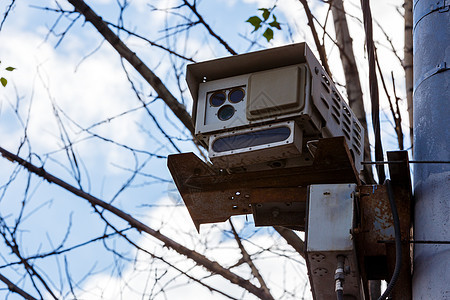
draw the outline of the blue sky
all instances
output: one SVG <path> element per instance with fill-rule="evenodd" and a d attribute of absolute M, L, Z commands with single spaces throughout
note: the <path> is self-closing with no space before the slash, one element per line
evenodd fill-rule
<path fill-rule="evenodd" d="M 228 224 L 206 225 L 193 241 L 191 233 L 195 229 L 183 207 L 170 207 L 177 201 L 177 197 L 167 197 L 167 191 L 172 189 L 165 159 L 150 156 L 147 152 L 164 156 L 177 151 L 163 137 L 145 111 L 138 110 L 93 127 L 91 132 L 143 151 L 136 155 L 107 141 L 92 137 L 77 126 L 87 127 L 142 105 L 131 90 L 117 54 L 90 25 L 79 19 L 58 45 L 59 38 L 48 34 L 57 17 L 56 13 L 41 10 L 35 7 L 55 7 L 54 1 L 17 1 L 0 34 L 0 59 L 2 68 L 11 65 L 18 68 L 11 73 L 0 73 L 10 81 L 6 88 L 0 88 L 0 139 L 2 147 L 15 152 L 23 139 L 24 133 L 23 123 L 30 112 L 27 134 L 33 152 L 32 161 L 39 166 L 45 158 L 45 169 L 75 185 L 75 177 L 63 148 L 61 137 L 67 131 L 66 141 L 74 143 L 81 168 L 81 183 L 88 192 L 114 204 L 155 227 L 160 227 L 171 237 L 193 248 L 200 247 L 204 241 L 217 245 L 217 249 L 207 255 L 231 263 L 235 255 L 231 239 L 223 237 L 220 228 L 227 228 Z M 24 188 L 29 180 L 30 186 L 20 237 L 26 253 L 44 252 L 62 241 L 70 224 L 70 234 L 65 244 L 67 247 L 102 235 L 106 227 L 86 202 L 33 176 L 29 177 L 23 170 L 5 160 L 0 160 L 0 185 L 5 184 L 13 171 L 18 170 L 17 178 L 6 192 L 0 203 L 1 216 L 11 224 L 18 215 L 24 195 Z M 241 36 L 253 37 L 247 18 L 258 13 L 257 8 L 273 6 L 274 1 L 253 0 L 239 1 L 204 1 L 199 4 L 199 9 L 213 28 L 240 54 L 249 50 L 249 43 Z M 96 276 L 80 282 L 78 289 L 87 289 L 95 285 L 102 291 L 108 285 L 106 299 L 116 299 L 118 286 L 126 299 L 131 290 L 120 285 L 124 282 L 113 267 L 113 255 L 105 253 L 102 243 L 93 243 L 67 254 L 73 276 L 79 280 L 95 265 Z M 149 2 L 159 6 L 174 4 L 178 1 L 156 1 L 134 0 L 125 14 L 124 25 L 164 44 L 161 31 L 166 21 L 174 23 L 175 17 L 162 13 L 150 15 Z M 276 13 L 280 22 L 292 24 L 292 37 L 287 30 L 276 32 L 275 39 L 269 44 L 261 37 L 252 49 L 283 45 L 292 41 L 299 42 L 306 41 L 313 45 L 301 5 L 296 1 L 279 1 Z M 178 92 L 176 77 L 167 54 L 147 46 L 144 42 L 121 33 L 121 37 L 163 81 L 176 97 L 183 98 L 190 112 L 191 99 L 187 91 Z M 153 98 L 154 92 L 130 67 L 126 65 L 143 98 L 154 103 L 149 106 L 162 126 L 170 135 L 179 139 L 175 143 L 183 152 L 198 151 L 194 145 L 185 141 L 188 135 L 162 102 Z M 229 55 L 224 48 L 215 41 L 207 41 L 205 30 L 199 26 L 190 35 L 186 46 L 181 39 L 169 41 L 197 61 Z M 403 24 L 394 7 L 401 5 L 401 1 L 385 1 L 372 2 L 374 15 L 393 38 L 393 43 L 402 55 Z M 399 64 L 390 52 L 381 32 L 375 28 L 375 37 L 380 40 L 379 53 L 389 79 L 391 68 L 397 76 L 397 90 L 402 91 L 402 71 Z M 361 78 L 367 78 L 362 26 L 355 20 L 350 21 Z M 168 299 L 179 299 L 180 295 L 195 295 L 184 299 L 211 299 L 210 291 L 195 285 L 183 286 L 171 289 Z M 116 1 L 100 0 L 86 2 L 108 21 L 115 22 L 119 16 Z M 145 281 L 146 272 L 132 272 L 144 266 L 131 262 L 123 267 L 122 277 L 131 278 L 138 285 Z M 64 261 L 51 258 L 40 265 L 51 275 L 54 282 L 60 282 L 59 274 L 64 268 Z M 338 82 L 344 82 L 336 48 L 327 40 L 331 65 Z M 382 114 L 385 150 L 397 149 L 392 129 Z M 132 174 L 126 169 L 137 165 L 142 165 L 144 175 L 136 177 L 130 188 L 113 198 Z M 272 233 L 262 229 L 261 234 L 252 237 L 253 250 L 269 245 L 273 239 L 265 239 Z M 287 261 L 284 265 L 300 281 L 305 281 L 304 266 Z M 320 1 L 310 1 L 317 18 L 323 22 L 327 13 L 326 7 Z M 154 240 L 130 232 L 131 237 L 140 244 L 150 248 L 156 248 Z M 235 220 L 243 234 L 248 234 L 254 231 L 252 223 L 241 218 Z M 269 270 L 277 265 L 276 258 L 270 256 L 258 262 L 262 269 Z M 132 249 L 121 240 L 110 240 L 116 248 L 133 257 Z M 285 269 L 267 271 L 268 279 L 276 286 Z M 350 14 L 360 19 L 359 1 L 351 1 L 347 6 Z M 2 245 L 0 265 L 11 259 L 10 253 Z M 64 131 L 60 128 L 54 114 L 54 107 L 60 109 L 59 116 L 65 125 Z M 166 255 L 181 265 L 180 258 L 165 250 L 160 255 Z M 63 19 L 55 30 L 60 33 L 69 22 Z M 285 278 L 284 282 L 294 290 L 299 283 Z M 367 110 L 369 109 L 367 83 L 363 81 Z M 99 294 L 85 294 L 82 299 L 97 299 Z M 18 280 L 18 275 L 8 268 L 6 274 Z M 220 286 L 228 283 L 213 278 L 209 280 Z M 230 292 L 238 296 L 242 291 L 229 286 Z M 4 12 L 7 1 L 1 1 L 0 12 Z M 25 158 L 29 153 L 25 146 L 20 153 Z M 72 9 L 68 3 L 60 1 L 62 7 Z M 127 225 L 108 216 L 121 227 Z M 151 176 L 162 178 L 163 182 L 156 182 Z M 180 79 L 179 84 L 185 89 L 184 78 Z M 387 108 L 386 100 L 382 99 L 383 108 Z M 283 241 L 274 238 L 281 246 Z"/>

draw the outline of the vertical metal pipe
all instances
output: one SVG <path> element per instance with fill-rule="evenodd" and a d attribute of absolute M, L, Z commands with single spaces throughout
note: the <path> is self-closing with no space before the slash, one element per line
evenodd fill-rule
<path fill-rule="evenodd" d="M 413 29 L 414 69 L 414 160 L 450 160 L 450 92 L 449 88 L 450 80 L 450 16 L 448 0 L 414 0 L 414 25 Z M 449 164 L 415 164 L 414 169 L 414 185 L 415 201 L 414 234 L 415 240 L 427 240 L 450 241 L 450 168 Z M 413 299 L 447 299 L 450 295 L 450 245 L 436 244 L 415 244 L 414 253 Z"/>

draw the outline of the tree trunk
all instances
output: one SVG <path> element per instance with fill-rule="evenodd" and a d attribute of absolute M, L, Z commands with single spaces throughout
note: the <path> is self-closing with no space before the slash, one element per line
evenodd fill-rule
<path fill-rule="evenodd" d="M 368 131 L 366 119 L 366 115 L 363 102 L 363 95 L 361 87 L 360 80 L 352 45 L 352 39 L 350 36 L 344 8 L 342 0 L 334 0 L 331 2 L 331 6 L 336 36 L 336 40 L 338 44 L 340 52 L 340 56 L 345 76 L 346 86 L 349 105 L 364 128 L 365 132 L 364 141 L 364 160 L 371 160 L 369 139 L 368 138 Z M 363 178 L 366 183 L 373 183 L 372 167 L 369 165 L 364 165 Z"/>
<path fill-rule="evenodd" d="M 413 146 L 413 35 L 412 31 L 413 27 L 413 11 L 412 13 L 413 1 L 411 0 L 405 0 L 404 3 L 404 30 L 404 55 L 403 66 L 405 73 L 405 83 L 407 102 L 407 108 L 409 119 L 409 126 L 410 134 L 411 146 Z"/>

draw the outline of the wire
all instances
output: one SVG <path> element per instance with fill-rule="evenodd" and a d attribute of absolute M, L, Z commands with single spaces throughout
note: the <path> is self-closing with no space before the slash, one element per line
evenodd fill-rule
<path fill-rule="evenodd" d="M 403 243 L 420 244 L 450 244 L 450 241 L 443 241 L 427 240 L 423 241 L 425 240 L 420 241 L 412 240 L 410 241 L 402 241 Z M 380 240 L 376 242 L 379 243 L 395 243 L 395 241 L 393 240 Z"/>
<path fill-rule="evenodd" d="M 394 224 L 395 240 L 396 259 L 394 271 L 390 281 L 385 291 L 377 300 L 384 300 L 389 296 L 397 281 L 400 273 L 402 256 L 401 239 L 400 223 L 396 205 L 392 190 L 391 183 L 388 178 L 385 182 L 387 188 L 388 196 L 393 217 Z"/>
<path fill-rule="evenodd" d="M 379 96 L 377 78 L 375 63 L 375 48 L 373 38 L 372 18 L 369 0 L 361 0 L 361 5 L 365 32 L 367 55 L 368 53 L 369 73 L 369 89 L 371 101 L 372 123 L 375 141 L 375 159 L 379 161 L 383 160 L 383 150 L 382 146 L 380 125 L 379 106 Z M 378 173 L 379 183 L 383 182 L 385 178 L 385 170 L 383 165 L 376 165 L 377 175 Z"/>
<path fill-rule="evenodd" d="M 337 300 L 343 300 L 343 290 L 339 290 L 337 291 L 336 292 Z"/>
<path fill-rule="evenodd" d="M 345 279 L 345 273 L 344 268 L 345 260 L 345 256 L 341 255 L 337 255 L 337 266 L 334 279 L 335 279 L 335 289 L 337 300 L 343 300 L 343 287 Z"/>
<path fill-rule="evenodd" d="M 395 164 L 409 163 L 410 164 L 446 164 L 450 163 L 450 161 L 426 161 L 422 160 L 422 161 L 417 160 L 413 160 L 409 161 L 404 160 L 402 161 L 365 161 L 361 162 L 361 164 L 366 165 L 372 165 Z"/>

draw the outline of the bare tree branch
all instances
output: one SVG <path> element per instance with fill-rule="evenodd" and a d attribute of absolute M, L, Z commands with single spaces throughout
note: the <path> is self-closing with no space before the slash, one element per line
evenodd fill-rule
<path fill-rule="evenodd" d="M 190 62 L 195 62 L 192 58 L 184 56 L 170 49 L 152 41 L 144 37 L 143 36 L 129 30 L 122 26 L 117 25 L 110 22 L 105 22 L 105 23 L 120 30 L 125 32 L 131 36 L 133 36 L 143 40 L 152 46 L 156 47 L 165 51 L 175 56 Z"/>
<path fill-rule="evenodd" d="M 22 254 L 18 244 L 14 236 L 9 233 L 11 236 L 11 240 L 8 239 L 6 232 L 2 231 L 0 233 L 3 237 L 5 243 L 9 248 L 12 252 L 21 262 L 33 283 L 34 286 L 39 293 L 40 293 L 36 283 L 33 281 L 35 276 L 39 282 L 43 285 L 45 289 L 54 299 L 58 299 L 42 275 L 38 273 L 32 264 L 25 260 Z"/>
<path fill-rule="evenodd" d="M 271 296 L 270 291 L 260 273 L 258 269 L 253 262 L 252 258 L 251 257 L 245 248 L 231 220 L 229 221 L 235 239 L 242 254 L 242 258 L 249 266 L 254 277 L 257 279 L 261 286 L 261 288 L 265 290 L 267 294 L 268 295 L 266 299 L 270 300 L 271 299 L 275 299 Z"/>
<path fill-rule="evenodd" d="M 191 116 L 189 114 L 184 106 L 178 102 L 178 101 L 170 92 L 162 82 L 135 53 L 130 50 L 114 32 L 110 29 L 105 21 L 99 16 L 82 0 L 67 0 L 73 5 L 77 11 L 85 17 L 86 21 L 90 22 L 107 41 L 113 46 L 115 50 L 133 66 L 153 88 L 157 92 L 159 96 L 169 107 L 172 111 L 189 131 L 194 135 L 194 128 Z"/>
<path fill-rule="evenodd" d="M 36 300 L 36 298 L 35 298 L 23 290 L 21 289 L 7 278 L 0 273 L 0 280 L 6 284 L 9 290 L 20 295 L 25 299 L 30 300 Z"/>
<path fill-rule="evenodd" d="M 194 261 L 208 270 L 213 273 L 219 274 L 226 279 L 233 283 L 238 285 L 253 294 L 265 300 L 268 296 L 265 290 L 257 287 L 247 280 L 233 273 L 216 262 L 210 260 L 203 255 L 184 246 L 176 242 L 158 231 L 153 229 L 121 210 L 69 184 L 49 173 L 45 171 L 43 167 L 40 168 L 34 165 L 14 154 L 0 147 L 0 153 L 8 160 L 18 163 L 32 173 L 37 175 L 51 183 L 53 183 L 82 198 L 90 202 L 94 206 L 98 206 L 112 213 L 122 219 L 128 222 L 129 225 L 141 232 L 145 232 L 164 243 L 165 246 L 170 248 Z"/>
<path fill-rule="evenodd" d="M 6 20 L 10 12 L 13 10 L 15 3 L 16 0 L 11 0 L 10 4 L 7 6 L 6 11 L 3 16 L 2 20 L 0 24 L 0 31 L 1 31 Z"/>
<path fill-rule="evenodd" d="M 226 48 L 229 53 L 233 55 L 237 55 L 237 52 L 232 49 L 227 42 L 225 42 L 217 33 L 216 34 L 198 11 L 194 0 L 194 4 L 190 4 L 187 0 L 183 0 L 184 4 L 196 15 L 199 20 L 199 21 L 207 30 L 211 36 L 218 40 L 220 44 L 221 44 Z"/>
<path fill-rule="evenodd" d="M 391 73 L 392 80 L 393 84 L 394 95 L 396 103 L 397 111 L 395 111 L 390 94 L 389 94 L 379 62 L 378 57 L 376 57 L 376 62 L 378 71 L 382 84 L 384 90 L 389 103 L 390 110 L 392 114 L 394 122 L 394 129 L 396 133 L 398 143 L 400 151 L 404 149 L 403 143 L 403 134 L 401 124 L 401 117 L 398 104 L 399 99 L 396 94 L 395 89 L 395 85 L 393 73 Z"/>
<path fill-rule="evenodd" d="M 332 74 L 329 67 L 327 58 L 324 46 L 320 43 L 317 31 L 316 31 L 312 14 L 308 4 L 306 0 L 299 0 L 303 6 L 305 10 L 306 15 L 308 19 L 308 24 L 311 29 L 311 30 L 314 40 L 317 49 L 319 53 L 320 59 L 325 70 L 332 79 Z"/>
<path fill-rule="evenodd" d="M 404 146 L 403 137 L 404 137 L 402 127 L 402 118 L 400 109 L 399 104 L 400 99 L 397 95 L 395 84 L 395 80 L 393 72 L 391 72 L 391 76 L 395 101 L 396 106 L 395 111 L 392 109 L 393 116 L 395 121 L 395 128 L 397 135 L 399 144 L 399 148 L 400 150 L 404 150 Z"/>
<path fill-rule="evenodd" d="M 405 0 L 403 6 L 405 11 L 404 14 L 404 30 L 405 34 L 404 45 L 404 55 L 403 66 L 405 73 L 405 80 L 407 100 L 407 108 L 409 120 L 409 129 L 411 144 L 413 147 L 413 35 L 412 31 L 413 27 L 413 14 L 412 10 L 413 6 L 413 0 Z"/>
<path fill-rule="evenodd" d="M 104 221 L 106 225 L 113 229 L 115 233 L 119 235 L 127 241 L 131 245 L 138 250 L 143 252 L 151 257 L 159 260 L 166 264 L 170 267 L 177 271 L 181 274 L 185 276 L 203 286 L 213 292 L 216 292 L 230 299 L 238 300 L 237 299 L 203 282 L 199 279 L 192 276 L 187 272 L 182 270 L 162 257 L 154 254 L 143 248 L 134 242 L 127 236 L 123 230 L 119 230 L 108 221 L 105 217 L 102 212 L 94 208 L 95 210 L 100 216 Z"/>
<path fill-rule="evenodd" d="M 305 247 L 304 242 L 296 233 L 291 230 L 287 228 L 279 226 L 274 226 L 274 228 L 288 243 L 291 246 L 305 259 Z"/>

